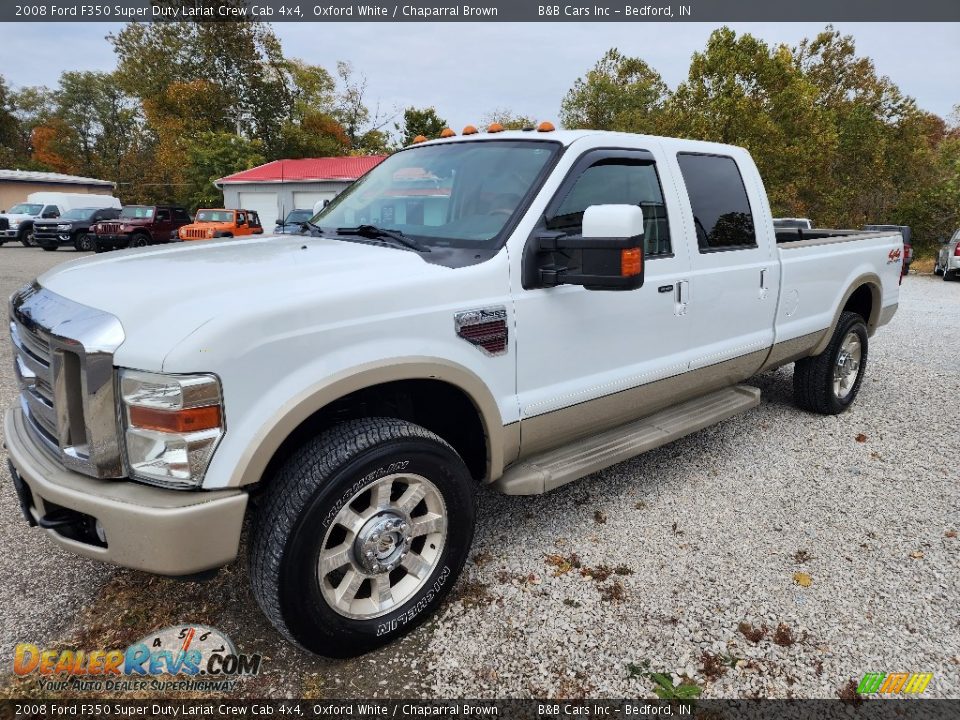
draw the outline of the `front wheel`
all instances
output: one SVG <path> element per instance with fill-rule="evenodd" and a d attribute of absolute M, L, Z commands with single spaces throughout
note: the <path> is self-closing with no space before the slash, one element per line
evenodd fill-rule
<path fill-rule="evenodd" d="M 354 657 L 391 641 L 415 628 L 435 611 L 458 578 L 472 543 L 476 513 L 474 483 L 459 454 L 442 439 L 418 425 L 392 418 L 367 418 L 338 424 L 294 452 L 272 479 L 254 519 L 250 543 L 250 576 L 255 596 L 267 617 L 286 637 L 313 652 L 330 657 Z"/>
<path fill-rule="evenodd" d="M 868 350 L 868 335 L 865 321 L 859 314 L 846 311 L 842 313 L 827 349 L 819 355 L 798 360 L 794 368 L 794 399 L 796 404 L 803 409 L 822 414 L 833 415 L 845 411 L 853 402 L 860 388 L 866 366 Z"/>
<path fill-rule="evenodd" d="M 34 245 L 34 232 L 32 228 L 28 230 L 20 233 L 19 238 L 18 238 L 24 247 L 30 247 Z"/>
<path fill-rule="evenodd" d="M 58 246 L 54 245 L 52 246 L 46 245 L 42 245 L 44 246 L 41 246 L 43 251 L 52 252 L 56 251 L 58 250 Z"/>
<path fill-rule="evenodd" d="M 74 249 L 79 252 L 89 251 L 93 249 L 93 243 L 89 233 L 79 233 L 74 240 Z"/>

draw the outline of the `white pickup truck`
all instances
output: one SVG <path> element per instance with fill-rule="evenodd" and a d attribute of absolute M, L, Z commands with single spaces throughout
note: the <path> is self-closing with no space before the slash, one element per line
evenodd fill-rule
<path fill-rule="evenodd" d="M 868 339 L 897 310 L 902 244 L 900 233 L 814 230 L 775 232 L 761 177 L 747 151 L 733 146 L 628 134 L 555 130 L 546 124 L 538 131 L 477 133 L 414 145 L 389 157 L 314 217 L 311 235 L 218 240 L 128 251 L 63 264 L 13 295 L 9 308 L 21 402 L 6 412 L 4 428 L 12 475 L 26 518 L 62 547 L 85 556 L 165 575 L 194 575 L 234 560 L 246 514 L 250 514 L 249 567 L 254 591 L 265 614 L 287 638 L 312 651 L 331 656 L 356 655 L 407 632 L 433 612 L 457 579 L 473 539 L 477 483 L 490 483 L 506 494 L 539 494 L 758 405 L 759 390 L 739 384 L 755 375 L 792 362 L 797 406 L 817 413 L 841 413 L 856 397 L 866 367 Z"/>

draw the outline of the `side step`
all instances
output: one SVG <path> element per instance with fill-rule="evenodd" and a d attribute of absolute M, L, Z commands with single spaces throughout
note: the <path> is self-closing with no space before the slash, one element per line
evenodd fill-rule
<path fill-rule="evenodd" d="M 751 386 L 737 385 L 665 409 L 647 417 L 574 442 L 557 449 L 522 460 L 508 468 L 494 484 L 499 491 L 511 495 L 529 495 L 543 493 L 615 464 L 673 441 L 757 406 L 760 400 L 760 389 Z"/>

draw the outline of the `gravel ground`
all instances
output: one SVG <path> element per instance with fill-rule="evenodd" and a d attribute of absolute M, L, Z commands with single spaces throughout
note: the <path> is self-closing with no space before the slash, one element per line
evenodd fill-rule
<path fill-rule="evenodd" d="M 934 672 L 928 695 L 960 698 L 960 624 L 956 610 L 960 580 L 960 496 L 957 473 L 960 377 L 956 371 L 960 284 L 914 275 L 904 280 L 899 314 L 873 340 L 867 376 L 855 407 L 843 416 L 827 418 L 802 413 L 791 406 L 791 371 L 788 367 L 755 380 L 764 393 L 760 408 L 542 497 L 507 498 L 484 489 L 475 548 L 464 575 L 437 618 L 400 642 L 356 660 L 337 662 L 314 658 L 282 642 L 253 605 L 240 560 L 206 585 L 177 583 L 88 562 L 59 551 L 36 532 L 24 532 L 11 487 L 0 485 L 0 601 L 5 613 L 0 635 L 0 660 L 6 665 L 16 641 L 49 642 L 65 637 L 103 637 L 91 626 L 110 617 L 151 628 L 170 619 L 209 619 L 227 631 L 244 651 L 264 651 L 268 673 L 245 691 L 257 695 L 527 697 L 654 697 L 647 671 L 662 671 L 701 687 L 705 697 L 832 697 L 865 672 Z M 48 253 L 8 245 L 0 249 L 0 291 L 6 295 L 47 267 L 76 256 L 71 252 Z M 16 399 L 8 343 L 0 341 L 0 399 L 5 407 Z"/>

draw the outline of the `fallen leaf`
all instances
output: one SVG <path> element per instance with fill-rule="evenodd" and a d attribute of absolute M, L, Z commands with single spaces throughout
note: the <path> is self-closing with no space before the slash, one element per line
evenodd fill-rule
<path fill-rule="evenodd" d="M 925 557 L 925 556 L 923 552 L 918 550 L 911 553 L 909 557 L 916 559 L 921 559 Z"/>
<path fill-rule="evenodd" d="M 862 433 L 859 433 L 855 438 L 857 442 L 861 443 L 865 443 L 867 439 L 866 435 Z"/>
<path fill-rule="evenodd" d="M 803 587 L 809 587 L 812 583 L 812 579 L 810 575 L 806 573 L 801 572 L 797 572 L 793 574 L 793 579 L 795 583 Z"/>
<path fill-rule="evenodd" d="M 957 538 L 958 535 L 956 530 L 949 530 L 944 533 L 944 537 L 951 538 Z"/>

